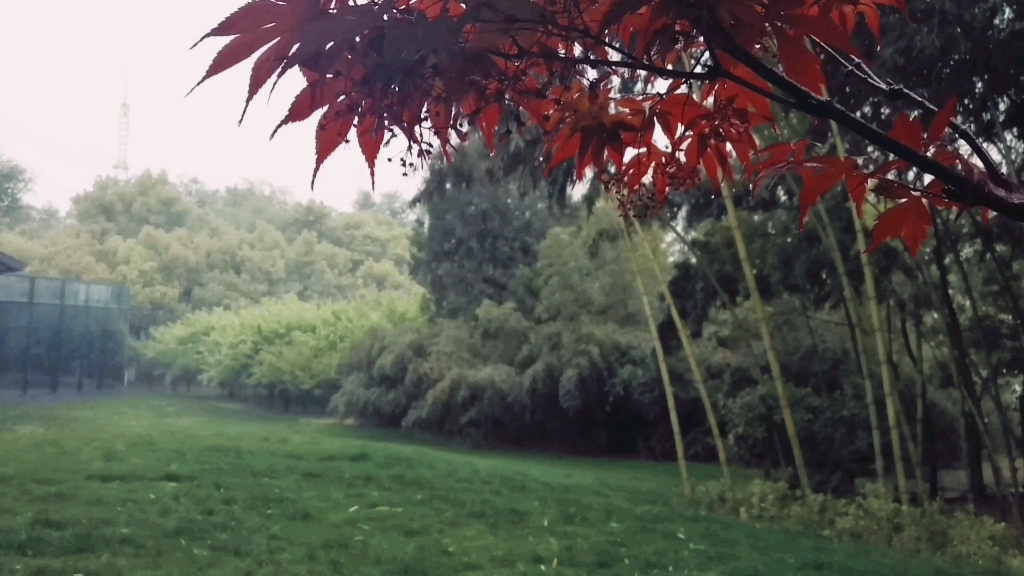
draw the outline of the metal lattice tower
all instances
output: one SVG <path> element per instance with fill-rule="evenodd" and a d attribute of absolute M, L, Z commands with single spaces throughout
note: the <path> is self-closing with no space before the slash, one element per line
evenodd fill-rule
<path fill-rule="evenodd" d="M 127 158 L 129 135 L 129 106 L 127 96 L 127 83 L 125 87 L 124 99 L 120 107 L 119 123 L 118 128 L 117 161 L 113 167 L 116 174 L 122 178 L 127 178 L 129 173 Z"/>

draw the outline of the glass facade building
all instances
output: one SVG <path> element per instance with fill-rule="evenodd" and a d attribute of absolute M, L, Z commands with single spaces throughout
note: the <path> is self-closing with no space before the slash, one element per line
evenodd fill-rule
<path fill-rule="evenodd" d="M 72 388 L 92 390 L 122 386 L 124 381 L 131 296 L 128 286 L 92 283 L 57 278 L 35 277 L 18 274 L 0 274 L 0 389 L 18 389 L 24 392 Z"/>

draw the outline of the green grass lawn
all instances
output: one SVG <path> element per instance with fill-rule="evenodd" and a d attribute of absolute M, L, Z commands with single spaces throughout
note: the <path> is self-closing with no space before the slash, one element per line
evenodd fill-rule
<path fill-rule="evenodd" d="M 463 451 L 306 420 L 269 417 L 226 407 L 215 402 L 181 398 L 132 397 L 98 402 L 0 409 L 0 575 L 273 575 L 410 575 L 423 576 L 543 574 L 598 575 L 702 574 L 707 575 L 894 575 L 981 574 L 867 547 L 833 545 L 823 539 L 676 511 L 671 496 L 677 472 L 675 466 Z M 696 477 L 715 477 L 715 468 L 695 467 Z"/>

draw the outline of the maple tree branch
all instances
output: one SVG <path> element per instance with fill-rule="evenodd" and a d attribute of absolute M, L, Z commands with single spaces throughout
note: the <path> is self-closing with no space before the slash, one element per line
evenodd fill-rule
<path fill-rule="evenodd" d="M 725 69 L 720 69 L 719 73 L 722 79 L 730 81 L 770 100 L 791 108 L 797 108 L 799 103 L 776 93 L 762 88 L 737 75 Z"/>
<path fill-rule="evenodd" d="M 637 71 L 642 71 L 672 79 L 710 81 L 720 77 L 722 70 L 717 68 L 712 68 L 702 72 L 676 70 L 652 65 L 639 61 L 628 62 L 586 57 L 570 57 L 555 53 L 542 53 L 525 50 L 515 53 L 509 53 L 496 50 L 488 50 L 489 54 L 512 61 L 534 58 L 582 66 L 599 67 Z"/>
<path fill-rule="evenodd" d="M 722 65 L 715 51 L 711 47 L 707 47 L 706 53 L 711 59 L 713 66 L 721 70 L 721 76 L 730 81 L 770 100 L 789 107 L 796 107 L 797 103 L 769 90 L 766 90 L 727 70 Z"/>
<path fill-rule="evenodd" d="M 794 109 L 821 118 L 836 122 L 872 144 L 901 159 L 947 184 L 947 197 L 955 202 L 969 206 L 981 206 L 1024 223 L 1024 190 L 1017 186 L 999 188 L 976 181 L 897 140 L 846 110 L 831 100 L 822 98 L 810 92 L 764 62 L 741 46 L 725 28 L 714 14 L 710 14 L 707 20 L 709 30 L 719 49 L 795 100 Z"/>
<path fill-rule="evenodd" d="M 912 91 L 899 84 L 885 83 L 872 72 L 863 61 L 852 55 L 850 57 L 854 64 L 849 63 L 841 55 L 818 39 L 814 38 L 817 43 L 849 71 L 857 75 L 868 83 L 884 93 L 890 99 L 894 100 L 908 98 L 921 107 L 934 113 L 938 112 L 938 108 Z M 1004 186 L 1008 183 L 998 166 L 977 138 L 975 134 L 954 119 L 950 121 L 949 126 L 954 134 L 963 140 L 978 157 L 984 167 L 999 185 Z"/>

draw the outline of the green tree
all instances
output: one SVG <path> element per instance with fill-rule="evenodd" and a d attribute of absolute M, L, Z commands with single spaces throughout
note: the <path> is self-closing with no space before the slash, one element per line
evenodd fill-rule
<path fill-rule="evenodd" d="M 515 279 L 520 269 L 535 264 L 538 256 L 538 247 L 551 227 L 567 220 L 569 214 L 550 200 L 563 193 L 567 182 L 562 172 L 545 179 L 539 166 L 521 163 L 525 148 L 539 154 L 540 140 L 535 137 L 514 138 L 497 149 L 496 158 L 492 159 L 482 138 L 474 138 L 461 149 L 450 164 L 437 160 L 431 165 L 424 186 L 413 202 L 423 209 L 417 234 L 413 275 L 428 290 L 437 314 L 451 318 L 470 318 L 485 299 L 501 305 L 513 299 Z"/>
<path fill-rule="evenodd" d="M 33 181 L 27 169 L 13 160 L 0 155 L 0 219 L 7 219 L 19 209 L 24 204 L 24 197 L 32 186 Z"/>
<path fill-rule="evenodd" d="M 144 227 L 149 226 L 166 232 L 185 227 L 197 208 L 187 200 L 165 172 L 154 174 L 147 171 L 127 182 L 110 176 L 97 178 L 91 190 L 72 198 L 69 216 L 79 224 L 89 228 L 98 241 L 102 242 L 113 236 L 133 238 L 139 235 Z"/>

